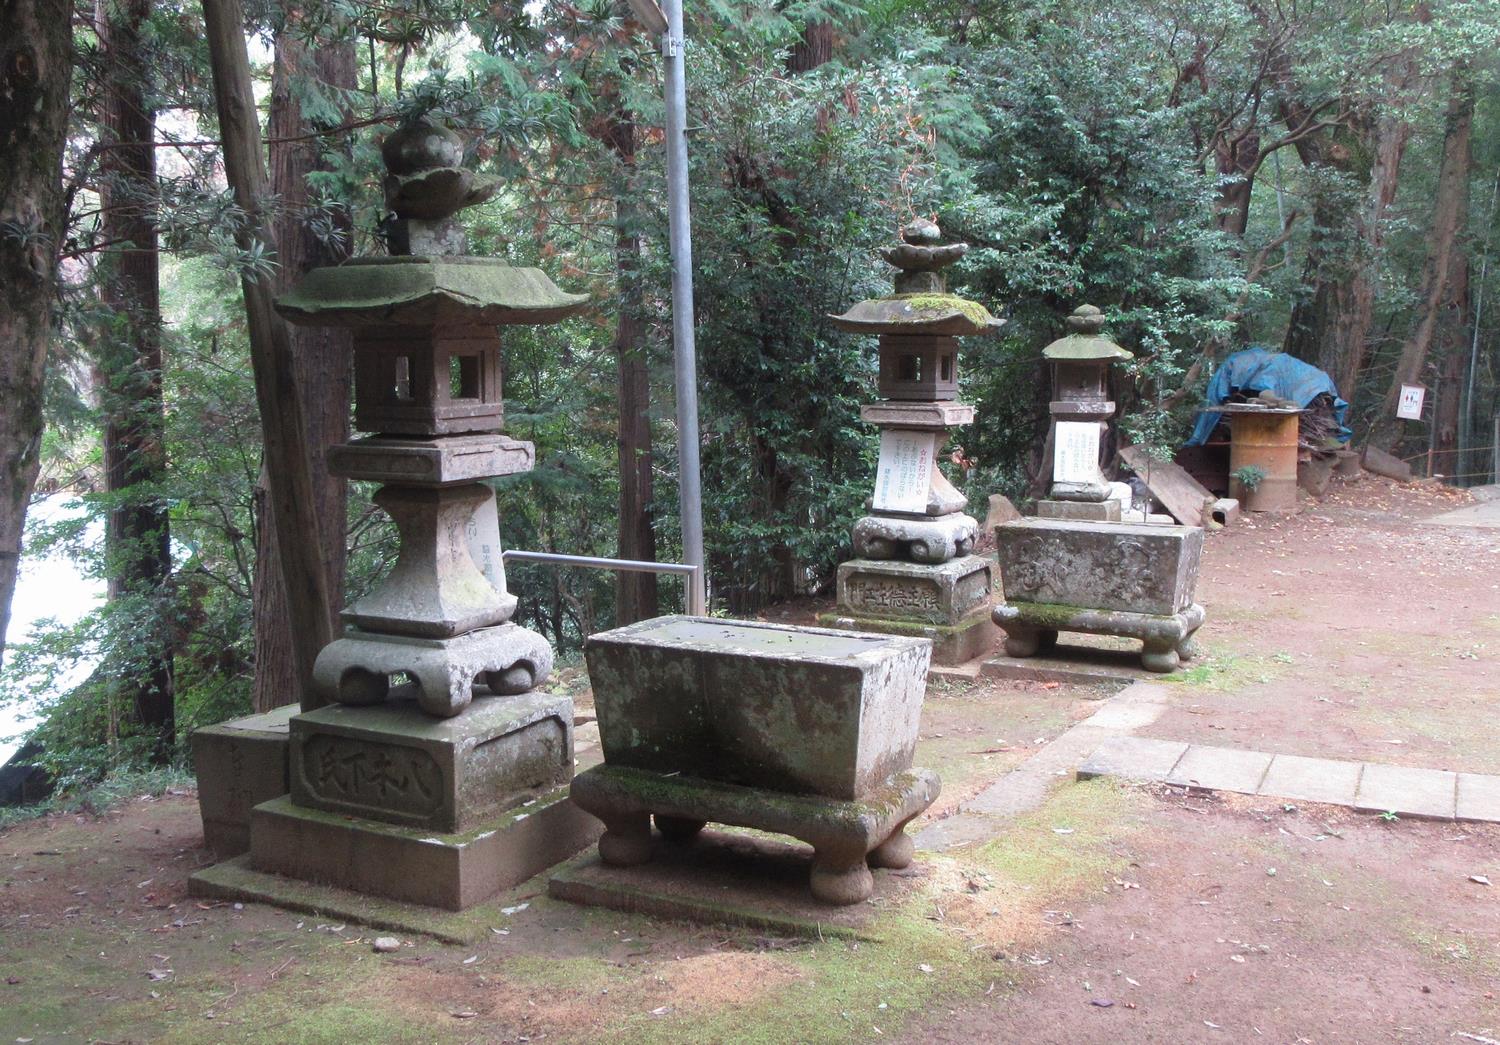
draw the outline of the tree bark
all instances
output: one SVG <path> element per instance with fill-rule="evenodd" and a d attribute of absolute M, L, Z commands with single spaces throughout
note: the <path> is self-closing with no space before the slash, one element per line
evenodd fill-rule
<path fill-rule="evenodd" d="M 105 65 L 99 111 L 103 150 L 99 165 L 100 239 L 111 246 L 101 262 L 101 299 L 111 318 L 96 360 L 104 425 L 103 448 L 106 488 L 113 497 L 107 520 L 105 546 L 109 567 L 108 598 L 161 599 L 172 571 L 166 502 L 153 486 L 164 478 L 166 463 L 162 377 L 161 312 L 156 223 L 155 114 L 146 101 L 151 79 L 140 35 L 151 10 L 151 0 L 99 0 L 96 13 L 96 30 Z M 144 732 L 156 734 L 155 762 L 170 762 L 175 737 L 172 654 L 164 621 L 139 633 L 142 666 L 134 682 L 133 719 Z"/>
<path fill-rule="evenodd" d="M 0 6 L 0 157 L 0 307 L 0 444 L 0 636 L 0 654 L 3 658 L 28 504 L 40 469 L 45 362 L 56 289 L 56 265 L 65 225 L 62 159 L 66 134 L 72 57 L 71 4 L 50 0 L 9 0 Z"/>
<path fill-rule="evenodd" d="M 1418 385 L 1446 305 L 1453 297 L 1452 275 L 1457 263 L 1459 240 L 1467 219 L 1470 175 L 1472 168 L 1472 131 L 1476 94 L 1465 69 L 1455 73 L 1445 116 L 1443 151 L 1428 238 L 1428 249 L 1415 325 L 1404 343 L 1376 422 L 1371 441 L 1387 451 L 1396 445 L 1404 426 L 1394 415 L 1403 384 Z"/>
<path fill-rule="evenodd" d="M 1455 262 L 1435 345 L 1439 358 L 1433 417 L 1434 435 L 1433 442 L 1437 471 L 1450 476 L 1463 472 L 1459 439 L 1464 382 L 1470 347 L 1470 266 L 1467 256 L 1460 256 Z"/>
<path fill-rule="evenodd" d="M 320 706 L 310 687 L 312 666 L 319 651 L 332 640 L 332 605 L 323 569 L 316 495 L 309 470 L 306 425 L 298 408 L 299 389 L 286 325 L 272 307 L 272 282 L 247 271 L 241 279 L 258 404 L 262 423 L 267 497 L 278 533 L 294 536 L 279 545 L 280 572 L 286 591 L 296 686 L 304 710 Z M 240 0 L 204 0 L 203 6 L 227 178 L 236 202 L 246 216 L 237 236 L 241 249 L 259 248 L 274 254 L 274 245 L 266 214 L 268 187 L 243 27 L 244 19 Z"/>
<path fill-rule="evenodd" d="M 787 68 L 789 73 L 797 74 L 810 71 L 830 61 L 833 54 L 835 38 L 835 25 L 828 21 L 815 21 L 807 24 L 804 29 L 801 38 L 788 55 Z"/>
<path fill-rule="evenodd" d="M 281 201 L 273 223 L 279 258 L 277 293 L 287 291 L 314 267 L 339 264 L 349 256 L 352 227 L 347 209 L 338 210 L 335 226 L 342 235 L 341 243 L 319 238 L 313 231 L 308 209 L 317 203 L 308 196 L 308 174 L 324 168 L 322 141 L 306 137 L 313 129 L 304 118 L 298 98 L 298 81 L 314 77 L 339 89 L 356 87 L 356 55 L 353 40 L 320 43 L 314 55 L 288 24 L 276 36 L 268 126 L 271 192 Z M 308 441 L 308 467 L 320 529 L 317 554 L 329 602 L 329 630 L 336 634 L 345 576 L 347 533 L 347 482 L 327 471 L 326 448 L 350 438 L 349 403 L 351 389 L 352 339 L 348 330 L 297 326 L 287 329 L 301 415 Z M 253 704 L 257 712 L 304 700 L 298 686 L 286 589 L 281 577 L 280 537 L 263 491 L 268 478 L 263 471 L 256 500 L 258 515 L 255 580 L 252 592 L 255 652 Z"/>

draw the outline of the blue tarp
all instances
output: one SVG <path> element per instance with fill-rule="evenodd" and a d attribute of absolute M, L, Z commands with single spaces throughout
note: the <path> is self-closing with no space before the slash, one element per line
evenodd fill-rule
<path fill-rule="evenodd" d="M 1339 396 L 1332 380 L 1324 371 L 1292 356 L 1257 346 L 1253 346 L 1228 356 L 1211 379 L 1205 394 L 1205 406 L 1222 406 L 1236 390 L 1249 399 L 1266 390 L 1305 408 L 1321 394 L 1328 394 L 1333 400 L 1335 419 L 1339 426 L 1338 439 L 1347 443 L 1352 433 L 1344 424 L 1349 404 Z M 1221 414 L 1204 412 L 1198 416 L 1193 433 L 1186 446 L 1203 445 L 1222 418 Z"/>

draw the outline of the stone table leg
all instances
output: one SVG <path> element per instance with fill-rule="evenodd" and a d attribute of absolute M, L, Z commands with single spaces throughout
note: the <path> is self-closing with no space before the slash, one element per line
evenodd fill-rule
<path fill-rule="evenodd" d="M 1002 626 L 1006 634 L 1004 645 L 1005 653 L 1009 656 L 1019 658 L 1031 657 L 1037 654 L 1042 645 L 1042 632 L 1036 628 L 1006 621 Z"/>
<path fill-rule="evenodd" d="M 615 866 L 632 866 L 650 861 L 650 815 L 644 812 L 612 813 L 601 817 L 607 829 L 599 840 L 599 854 L 603 862 Z"/>
<path fill-rule="evenodd" d="M 1147 639 L 1144 643 L 1141 661 L 1143 668 L 1149 671 L 1160 673 L 1169 673 L 1176 670 L 1180 664 L 1177 642 L 1169 639 Z"/>
<path fill-rule="evenodd" d="M 837 850 L 815 849 L 810 878 L 810 886 L 813 897 L 823 903 L 843 906 L 861 902 L 870 897 L 874 889 L 874 881 L 863 852 L 852 857 L 846 848 L 841 847 Z"/>
<path fill-rule="evenodd" d="M 914 855 L 914 842 L 905 832 L 905 822 L 895 829 L 889 837 L 869 853 L 867 859 L 868 865 L 875 868 L 902 869 L 910 865 Z"/>

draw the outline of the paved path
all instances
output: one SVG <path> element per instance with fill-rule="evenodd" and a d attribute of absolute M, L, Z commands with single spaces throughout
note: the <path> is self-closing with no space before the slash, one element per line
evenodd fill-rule
<path fill-rule="evenodd" d="M 1488 528 L 1500 528 L 1500 499 L 1491 499 L 1424 520 L 1427 524 L 1436 525 Z"/>
<path fill-rule="evenodd" d="M 1106 739 L 1078 766 L 1077 777 L 1110 776 L 1299 801 L 1346 805 L 1365 812 L 1391 812 L 1405 817 L 1500 823 L 1500 776 L 1464 773 L 1193 745 L 1182 742 L 1121 735 Z"/>

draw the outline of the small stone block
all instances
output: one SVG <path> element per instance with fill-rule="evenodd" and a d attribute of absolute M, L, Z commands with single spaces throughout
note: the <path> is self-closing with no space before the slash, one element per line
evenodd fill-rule
<path fill-rule="evenodd" d="M 1212 747 L 1191 746 L 1165 781 L 1175 785 L 1248 794 L 1256 794 L 1272 760 L 1271 753 Z"/>
<path fill-rule="evenodd" d="M 291 796 L 302 807 L 442 832 L 462 832 L 510 807 L 566 784 L 572 776 L 572 700 L 565 695 L 532 693 L 519 696 L 478 698 L 456 718 L 434 718 L 408 700 L 364 707 L 330 705 L 291 719 Z"/>
<path fill-rule="evenodd" d="M 1095 521 L 1102 522 L 1119 522 L 1121 518 L 1121 502 L 1114 499 L 1099 501 L 1079 501 L 1047 499 L 1037 501 L 1036 517 L 1049 519 Z"/>
<path fill-rule="evenodd" d="M 837 572 L 837 612 L 844 616 L 959 626 L 975 613 L 988 609 L 993 585 L 993 563 L 985 558 L 972 555 L 935 565 L 889 560 L 854 559 L 841 564 Z"/>
<path fill-rule="evenodd" d="M 1456 805 L 1457 776 L 1454 772 L 1371 763 L 1365 763 L 1355 800 L 1355 809 L 1366 812 L 1380 812 L 1393 811 L 1404 816 L 1439 819 L 1454 819 Z"/>
<path fill-rule="evenodd" d="M 1126 736 L 1108 739 L 1077 769 L 1077 778 L 1084 779 L 1101 776 L 1111 776 L 1144 781 L 1159 781 L 1167 778 L 1189 747 L 1183 742 Z"/>
<path fill-rule="evenodd" d="M 288 793 L 289 720 L 301 709 L 295 703 L 266 713 L 234 719 L 194 731 L 190 738 L 206 844 L 221 860 L 249 850 L 251 810 L 260 803 Z"/>
<path fill-rule="evenodd" d="M 1274 757 L 1258 792 L 1262 796 L 1351 806 L 1354 804 L 1361 767 L 1361 763 L 1278 754 Z"/>
<path fill-rule="evenodd" d="M 1456 818 L 1460 820 L 1500 823 L 1500 776 L 1460 773 L 1457 782 Z"/>

